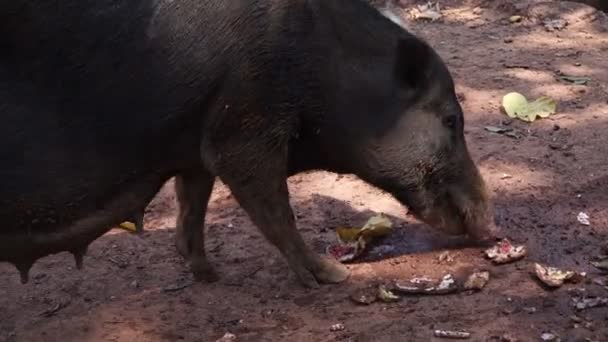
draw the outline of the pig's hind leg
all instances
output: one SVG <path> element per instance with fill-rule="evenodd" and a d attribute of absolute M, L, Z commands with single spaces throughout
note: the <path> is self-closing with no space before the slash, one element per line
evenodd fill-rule
<path fill-rule="evenodd" d="M 204 236 L 204 226 L 205 216 L 215 177 L 205 170 L 201 168 L 184 171 L 175 177 L 175 188 L 179 205 L 179 215 L 177 221 L 175 240 L 176 248 L 183 257 L 190 262 L 190 266 L 195 279 L 210 282 L 218 280 L 218 277 L 212 266 L 208 263 L 205 251 Z"/>

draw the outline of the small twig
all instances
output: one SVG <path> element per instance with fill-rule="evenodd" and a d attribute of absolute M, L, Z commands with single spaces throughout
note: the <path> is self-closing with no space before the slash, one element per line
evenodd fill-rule
<path fill-rule="evenodd" d="M 263 266 L 259 266 L 257 267 L 243 277 L 243 279 L 251 278 L 252 277 L 256 274 L 261 270 L 263 269 Z"/>
<path fill-rule="evenodd" d="M 466 339 L 470 338 L 471 334 L 467 332 L 461 331 L 453 331 L 439 330 L 435 330 L 434 333 L 435 337 L 441 338 L 460 339 Z"/>
<path fill-rule="evenodd" d="M 230 280 L 225 283 L 226 285 L 231 286 L 243 286 L 244 281 L 247 279 L 252 277 L 263 268 L 263 266 L 259 266 L 254 269 L 248 273 L 239 278 L 230 281 Z"/>
<path fill-rule="evenodd" d="M 186 288 L 194 284 L 191 282 L 184 282 L 182 283 L 181 283 L 170 285 L 162 289 L 163 292 L 175 292 Z"/>
<path fill-rule="evenodd" d="M 518 68 L 523 69 L 529 69 L 530 67 L 530 66 L 522 64 L 512 64 L 506 63 L 502 65 L 505 66 L 503 67 L 510 69 Z"/>
<path fill-rule="evenodd" d="M 40 316 L 49 317 L 53 316 L 56 313 L 60 310 L 66 307 L 69 303 L 56 303 L 54 306 L 40 313 Z"/>

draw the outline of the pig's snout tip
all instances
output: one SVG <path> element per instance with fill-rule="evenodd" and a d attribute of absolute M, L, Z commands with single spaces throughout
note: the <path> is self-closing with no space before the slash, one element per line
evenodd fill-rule
<path fill-rule="evenodd" d="M 496 226 L 492 225 L 491 226 L 482 228 L 475 229 L 469 236 L 475 243 L 481 246 L 490 246 L 494 244 L 501 239 L 501 232 Z"/>
<path fill-rule="evenodd" d="M 469 221 L 465 228 L 466 232 L 470 239 L 476 242 L 483 244 L 491 244 L 496 242 L 500 238 L 501 232 L 493 215 L 484 215 L 483 217 L 479 217 L 479 219 Z"/>

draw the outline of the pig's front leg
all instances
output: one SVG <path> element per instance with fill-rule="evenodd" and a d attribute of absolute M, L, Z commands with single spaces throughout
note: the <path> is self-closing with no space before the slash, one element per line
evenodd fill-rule
<path fill-rule="evenodd" d="M 237 153 L 228 153 L 224 156 L 232 156 L 230 160 L 223 159 L 220 176 L 230 188 L 234 196 L 266 238 L 275 245 L 287 260 L 290 267 L 296 274 L 302 284 L 307 287 L 316 288 L 319 283 L 337 283 L 346 280 L 350 274 L 347 268 L 335 261 L 320 256 L 307 246 L 296 228 L 294 216 L 289 201 L 287 182 L 287 153 L 286 148 L 276 147 L 270 153 L 258 148 L 254 150 L 239 149 Z"/>

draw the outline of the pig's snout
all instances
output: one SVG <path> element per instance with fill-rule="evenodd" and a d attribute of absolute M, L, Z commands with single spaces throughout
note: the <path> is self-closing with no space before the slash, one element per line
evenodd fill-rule
<path fill-rule="evenodd" d="M 455 206 L 459 209 L 461 215 L 463 232 L 478 243 L 485 244 L 493 243 L 498 237 L 500 233 L 495 221 L 494 208 L 486 189 L 482 179 L 480 184 L 466 191 L 460 193 L 460 195 L 453 196 L 456 200 Z"/>
<path fill-rule="evenodd" d="M 498 229 L 493 219 L 488 219 L 481 222 L 465 226 L 465 231 L 468 236 L 473 240 L 478 243 L 482 245 L 489 245 L 494 243 L 498 238 L 500 234 Z"/>

